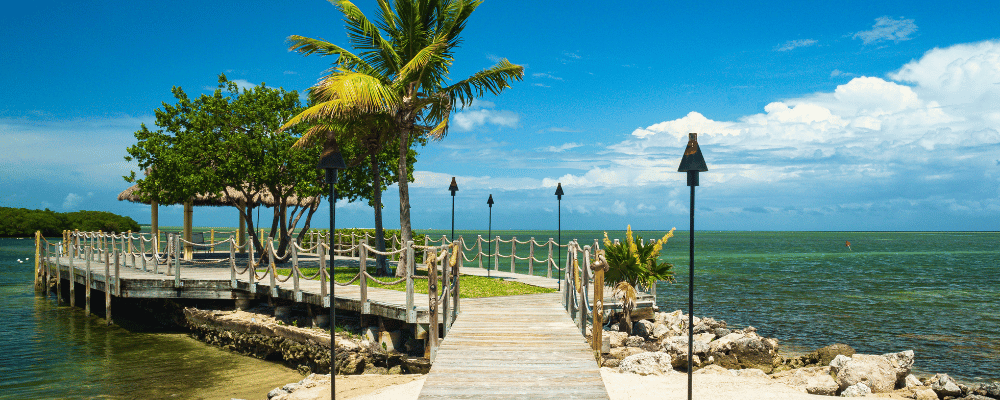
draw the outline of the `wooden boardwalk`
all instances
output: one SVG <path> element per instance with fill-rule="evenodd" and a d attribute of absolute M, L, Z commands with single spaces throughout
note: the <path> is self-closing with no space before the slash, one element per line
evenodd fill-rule
<path fill-rule="evenodd" d="M 441 344 L 418 399 L 609 399 L 595 358 L 586 341 L 561 304 L 561 295 L 557 293 L 541 294 L 462 300 L 461 313 Z"/>
<path fill-rule="evenodd" d="M 72 274 L 69 267 L 69 257 L 53 257 L 52 263 L 60 266 L 58 275 L 62 285 L 72 279 L 80 289 L 85 291 L 88 286 L 93 290 L 100 291 L 102 298 L 108 289 L 108 275 L 111 276 L 110 294 L 115 297 L 134 298 L 236 299 L 251 294 L 261 298 L 271 297 L 324 307 L 329 307 L 329 299 L 323 299 L 320 280 L 299 280 L 299 298 L 296 298 L 295 282 L 290 278 L 284 282 L 278 281 L 286 277 L 278 277 L 273 288 L 269 276 L 251 284 L 249 272 L 236 275 L 236 286 L 232 286 L 232 273 L 227 261 L 223 264 L 197 264 L 186 261 L 181 262 L 181 286 L 176 285 L 174 275 L 167 275 L 167 267 L 161 264 L 157 268 L 159 272 L 153 272 L 152 261 L 146 269 L 119 266 L 115 280 L 116 273 L 114 265 L 109 266 L 106 274 L 104 262 L 90 260 L 90 280 L 88 277 L 85 260 L 73 259 Z M 368 286 L 367 291 L 368 314 L 406 321 L 406 292 Z M 360 287 L 356 285 L 336 286 L 334 300 L 338 309 L 362 312 Z M 426 295 L 420 295 L 423 302 L 415 306 L 417 323 L 427 324 L 429 320 L 429 308 L 426 303 Z M 358 263 L 357 258 L 337 257 L 338 268 L 344 265 L 356 267 Z M 317 263 L 315 259 L 300 259 L 300 265 L 304 268 Z M 52 266 L 52 277 L 56 276 L 56 268 Z"/>

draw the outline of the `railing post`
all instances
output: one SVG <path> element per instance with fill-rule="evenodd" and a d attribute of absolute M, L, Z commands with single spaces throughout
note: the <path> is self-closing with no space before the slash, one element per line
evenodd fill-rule
<path fill-rule="evenodd" d="M 442 265 L 442 280 L 443 302 L 443 333 L 446 337 L 449 330 L 450 314 L 450 288 L 451 290 L 450 280 L 451 258 L 457 254 L 453 241 L 451 245 L 448 246 L 450 249 Z"/>
<path fill-rule="evenodd" d="M 293 242 L 291 243 L 292 261 L 292 269 L 291 273 L 293 274 L 293 294 L 295 302 L 302 302 L 302 294 L 300 288 L 299 273 L 298 254 L 297 245 Z"/>
<path fill-rule="evenodd" d="M 553 238 L 550 238 L 547 243 L 548 251 L 548 255 L 546 259 L 547 275 L 548 278 L 551 278 L 552 274 L 552 266 L 554 262 L 552 255 L 553 255 Z"/>
<path fill-rule="evenodd" d="M 479 268 L 482 269 L 483 267 L 483 255 L 481 246 L 482 242 L 482 237 L 481 235 L 477 235 L 477 256 L 479 263 Z"/>
<path fill-rule="evenodd" d="M 230 260 L 231 278 L 231 289 L 236 289 L 237 287 L 236 267 L 235 260 L 235 246 L 236 239 L 231 235 L 229 239 Z"/>
<path fill-rule="evenodd" d="M 328 293 L 327 277 L 329 276 L 329 279 L 333 279 L 333 275 L 327 273 L 326 256 L 326 251 L 321 251 L 319 256 L 320 278 L 320 288 L 322 301 L 324 302 L 324 307 L 333 307 L 333 302 Z M 321 250 L 328 249 L 333 249 L 333 239 L 331 235 L 331 243 L 329 247 L 324 243 L 317 247 Z M 331 327 L 334 326 L 331 320 Z M 332 265 L 330 269 L 332 273 Z"/>
<path fill-rule="evenodd" d="M 495 260 L 493 264 L 497 270 L 498 272 L 499 268 L 499 254 L 500 236 L 497 235 L 495 239 L 496 241 L 496 246 L 493 246 L 494 252 L 495 253 L 490 256 Z"/>
<path fill-rule="evenodd" d="M 75 273 L 74 262 L 73 257 L 69 256 L 68 259 L 68 279 L 70 298 L 70 306 L 75 308 Z M 68 240 L 64 241 L 64 242 L 72 243 L 72 239 L 67 237 Z M 72 254 L 71 250 L 68 254 Z M 64 244 L 64 248 L 66 247 Z"/>
<path fill-rule="evenodd" d="M 578 290 L 578 294 L 580 299 L 579 316 L 581 333 L 585 338 L 586 332 L 587 311 L 588 303 L 586 297 L 588 287 L 589 279 L 587 267 L 590 265 L 590 247 L 589 245 L 584 248 L 584 262 L 579 271 L 580 277 L 580 286 Z"/>
<path fill-rule="evenodd" d="M 210 241 L 211 245 L 210 248 L 210 252 L 214 253 L 215 247 L 214 245 L 215 241 L 215 235 L 214 228 L 210 230 Z"/>
<path fill-rule="evenodd" d="M 463 266 L 464 256 L 463 253 L 462 257 L 455 266 L 452 274 L 454 282 L 453 287 L 454 293 L 453 297 L 452 318 L 451 320 L 452 324 L 455 322 L 460 311 L 460 271 Z M 460 245 L 464 250 L 464 237 L 460 237 Z"/>
<path fill-rule="evenodd" d="M 174 288 L 177 289 L 181 288 L 182 286 L 180 266 L 181 260 L 181 241 L 179 237 L 175 233 L 174 238 L 175 247 L 174 248 L 175 251 L 174 256 Z"/>
<path fill-rule="evenodd" d="M 596 269 L 594 277 L 594 299 L 592 337 L 592 346 L 595 351 L 602 352 L 603 341 L 602 337 L 603 329 L 603 317 L 604 313 L 603 300 L 604 276 L 604 264 L 600 268 Z"/>
<path fill-rule="evenodd" d="M 267 237 L 268 243 L 264 248 L 268 253 L 268 258 L 269 262 L 268 269 L 270 272 L 270 293 L 271 297 L 278 297 L 278 293 L 276 276 L 275 259 L 275 250 L 273 246 L 273 237 Z"/>
<path fill-rule="evenodd" d="M 427 263 L 428 271 L 428 285 L 429 313 L 428 318 L 429 322 L 430 348 L 430 359 L 432 363 L 435 359 L 438 345 L 438 319 L 437 286 L 437 255 L 433 252 L 430 253 L 434 260 Z"/>
<path fill-rule="evenodd" d="M 534 248 L 536 243 L 535 242 L 535 238 L 531 236 L 529 243 L 528 242 L 529 247 L 528 268 L 528 274 L 533 275 Z"/>
<path fill-rule="evenodd" d="M 405 243 L 407 255 L 406 256 L 404 268 L 406 268 L 406 319 L 407 323 L 416 323 L 416 313 L 414 303 L 414 281 L 413 276 L 415 272 L 414 247 L 414 243 L 412 240 Z M 425 252 L 424 262 L 427 263 L 427 257 Z"/>
<path fill-rule="evenodd" d="M 358 247 L 359 255 L 359 281 L 360 291 L 361 313 L 363 315 L 370 313 L 370 304 L 368 303 L 367 288 L 367 246 L 364 244 L 368 241 L 366 237 Z"/>
<path fill-rule="evenodd" d="M 517 271 L 515 271 L 516 251 L 516 242 L 517 244 L 516 236 L 512 236 L 511 245 L 512 245 L 511 250 L 511 267 L 510 272 L 513 273 Z"/>

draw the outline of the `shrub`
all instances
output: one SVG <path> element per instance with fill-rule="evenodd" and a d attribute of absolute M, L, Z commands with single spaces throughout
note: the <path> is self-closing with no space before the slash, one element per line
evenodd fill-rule
<path fill-rule="evenodd" d="M 604 236 L 604 253 L 608 265 L 608 269 L 605 274 L 605 284 L 614 287 L 615 296 L 621 299 L 625 323 L 620 328 L 631 334 L 631 322 L 630 315 L 635 306 L 637 288 L 650 288 L 658 281 L 674 282 L 673 265 L 666 262 L 659 262 L 659 257 L 662 247 L 673 234 L 674 228 L 660 239 L 643 243 L 640 236 L 634 237 L 629 224 L 624 242 L 614 243 L 609 239 L 606 232 Z"/>

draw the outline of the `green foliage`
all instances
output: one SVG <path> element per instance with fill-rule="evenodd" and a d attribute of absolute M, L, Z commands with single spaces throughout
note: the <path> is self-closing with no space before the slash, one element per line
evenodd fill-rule
<path fill-rule="evenodd" d="M 302 206 L 289 206 L 285 200 L 293 195 L 301 199 L 324 194 L 323 172 L 315 168 L 320 148 L 316 146 L 292 147 L 302 134 L 300 130 L 279 130 L 282 124 L 302 110 L 297 93 L 268 87 L 264 84 L 248 89 L 242 89 L 220 74 L 218 87 L 213 94 L 191 99 L 179 86 L 172 89 L 177 104 L 165 104 L 155 112 L 158 130 L 151 131 L 144 124 L 135 134 L 138 143 L 128 148 L 127 161 L 135 160 L 147 176 L 138 180 L 141 198 L 158 200 L 162 204 L 182 203 L 197 195 L 208 195 L 237 206 L 241 199 L 250 202 L 243 213 L 250 226 L 254 225 L 253 200 L 264 194 L 269 194 L 279 202 L 274 208 L 269 236 L 280 237 L 280 253 L 290 241 L 289 232 L 293 230 L 301 217 L 308 213 L 304 224 L 306 228 L 319 203 Z M 251 231 L 257 250 L 261 249 L 257 231 Z M 133 171 L 126 181 L 137 181 Z"/>
<path fill-rule="evenodd" d="M 0 237 L 24 237 L 33 236 L 36 231 L 41 231 L 43 235 L 49 237 L 61 235 L 63 230 L 98 231 L 110 232 L 141 231 L 138 223 L 129 217 L 120 216 L 109 212 L 91 211 L 82 211 L 67 213 L 54 212 L 48 209 L 42 210 L 36 210 L 17 208 L 0 207 Z"/>
<path fill-rule="evenodd" d="M 616 244 L 610 241 L 605 231 L 604 247 L 605 255 L 609 268 L 605 275 L 605 281 L 608 286 L 616 287 L 623 281 L 634 288 L 649 288 L 657 281 L 663 281 L 674 282 L 673 265 L 666 262 L 659 262 L 659 256 L 662 246 L 673 234 L 673 229 L 660 240 L 643 243 L 639 235 L 634 238 L 630 226 L 627 230 L 627 236 L 625 241 Z"/>
<path fill-rule="evenodd" d="M 360 125 L 379 132 L 375 140 L 398 149 L 396 172 L 400 197 L 400 224 L 404 240 L 412 237 L 409 209 L 408 179 L 409 149 L 416 142 L 421 143 L 428 137 L 440 140 L 447 134 L 451 112 L 457 106 L 464 107 L 487 92 L 497 95 L 523 77 L 523 67 L 501 60 L 493 67 L 482 70 L 465 79 L 448 85 L 447 78 L 461 40 L 461 34 L 471 14 L 482 2 L 478 0 L 431 1 L 421 0 L 379 0 L 378 19 L 373 22 L 354 4 L 347 0 L 331 0 L 344 16 L 350 44 L 357 54 L 325 40 L 293 35 L 288 38 L 292 49 L 305 55 L 316 54 L 335 57 L 328 75 L 310 90 L 311 106 L 290 120 L 285 127 L 306 123 L 327 123 L 335 126 Z M 325 149 L 351 147 L 350 142 L 360 138 L 349 130 L 324 129 L 310 134 L 326 133 Z M 391 141 L 386 138 L 396 135 Z"/>

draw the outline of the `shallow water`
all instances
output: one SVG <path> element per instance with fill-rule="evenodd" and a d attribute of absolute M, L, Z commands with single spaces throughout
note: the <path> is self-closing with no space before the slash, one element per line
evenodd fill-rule
<path fill-rule="evenodd" d="M 57 304 L 54 296 L 37 296 L 33 289 L 33 240 L 0 238 L 0 372 L 0 398 L 23 399 L 227 399 L 232 398 L 261 399 L 272 388 L 302 379 L 298 373 L 279 364 L 242 356 L 201 343 L 181 333 L 156 333 L 132 332 L 117 326 L 109 326 L 97 315 L 85 316 L 82 309 Z"/>
<path fill-rule="evenodd" d="M 864 353 L 877 354 L 914 349 L 918 373 L 946 373 L 967 381 L 1000 379 L 1000 237 L 1000 233 L 958 232 L 727 232 L 696 232 L 695 314 L 711 316 L 738 327 L 753 325 L 762 335 L 778 338 L 785 352 L 807 351 L 834 343 L 845 343 Z M 665 311 L 688 308 L 688 234 L 680 231 L 665 246 L 660 260 L 675 264 L 676 284 L 662 283 L 658 286 L 658 305 Z M 539 242 L 558 235 L 556 231 L 492 231 L 506 240 L 515 235 L 520 242 L 534 236 Z M 603 239 L 603 231 L 562 231 L 563 240 L 578 239 L 582 245 L 592 244 L 595 239 Z M 466 245 L 473 245 L 476 235 L 488 236 L 482 231 L 455 231 L 468 237 Z M 647 240 L 661 237 L 665 232 L 636 232 Z M 623 231 L 609 231 L 609 237 L 623 239 Z M 518 245 L 519 256 L 527 256 L 527 245 Z M 500 259 L 500 269 L 509 271 L 509 261 Z M 504 243 L 501 254 L 510 254 L 510 245 Z M 448 231 L 429 231 L 438 238 Z M 547 255 L 536 248 L 536 259 Z M 518 265 L 518 271 L 526 271 L 526 266 Z"/>

